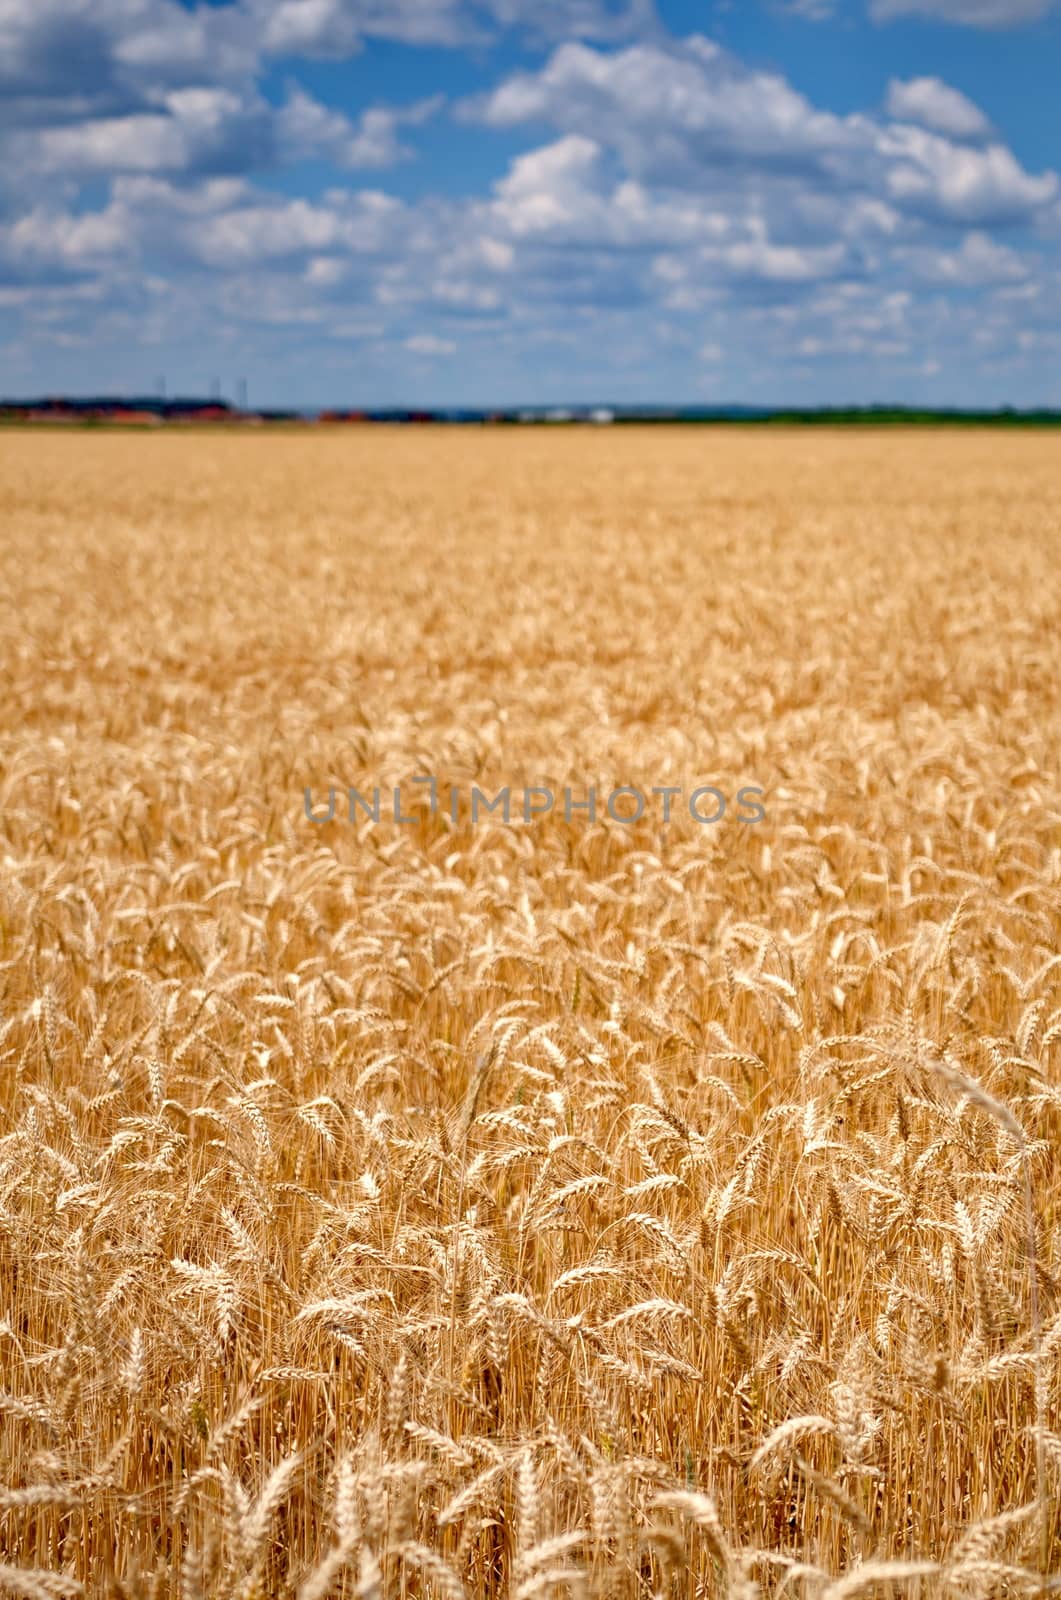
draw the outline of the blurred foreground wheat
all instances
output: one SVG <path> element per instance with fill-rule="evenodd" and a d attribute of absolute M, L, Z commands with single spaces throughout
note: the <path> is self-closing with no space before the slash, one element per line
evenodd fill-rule
<path fill-rule="evenodd" d="M 1061 666 L 1061 456 L 1053 439 L 1003 435 L 378 432 L 288 437 L 0 436 L 3 697 L 0 732 L 0 1590 L 21 1596 L 235 1597 L 682 1596 L 1030 1595 L 1060 1586 L 1061 1394 L 1061 864 L 1057 770 Z M 403 783 L 425 771 L 457 785 L 759 783 L 768 795 L 764 825 L 600 821 L 307 823 L 302 789 Z"/>

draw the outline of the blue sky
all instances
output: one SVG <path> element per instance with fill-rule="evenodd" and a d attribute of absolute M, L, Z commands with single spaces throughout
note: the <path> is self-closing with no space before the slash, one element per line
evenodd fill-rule
<path fill-rule="evenodd" d="M 127 392 L 207 393 L 214 377 L 231 397 L 241 377 L 260 405 L 476 405 L 559 402 L 1061 404 L 1061 2 L 1030 0 L 234 0 L 0 0 L 0 394 Z"/>

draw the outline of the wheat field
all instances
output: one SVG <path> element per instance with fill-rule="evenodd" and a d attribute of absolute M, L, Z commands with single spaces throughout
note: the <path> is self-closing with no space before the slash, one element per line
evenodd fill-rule
<path fill-rule="evenodd" d="M 601 1597 L 1029 1596 L 1061 1588 L 1061 836 L 1057 762 L 1061 673 L 1061 447 L 1049 434 L 779 430 L 364 430 L 226 434 L 0 433 L 0 663 L 0 1592 L 187 1600 Z M 448 790 L 614 787 L 761 788 L 766 819 L 700 824 L 681 801 L 631 822 L 583 812 L 451 818 L 414 775 Z M 400 786 L 409 823 L 345 802 Z"/>

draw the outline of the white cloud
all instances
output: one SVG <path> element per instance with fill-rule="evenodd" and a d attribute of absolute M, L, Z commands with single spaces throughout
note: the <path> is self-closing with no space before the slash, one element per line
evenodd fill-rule
<path fill-rule="evenodd" d="M 340 57 L 355 54 L 362 46 L 362 30 L 354 10 L 334 0 L 280 0 L 280 3 L 258 3 L 253 8 L 261 21 L 263 46 L 267 52 L 277 55 L 328 55 Z"/>
<path fill-rule="evenodd" d="M 362 112 L 352 138 L 337 151 L 341 164 L 348 167 L 383 167 L 412 156 L 412 150 L 399 142 L 396 130 L 403 125 L 421 125 L 443 105 L 443 96 L 435 96 L 405 108 L 389 107 L 372 107 Z"/>
<path fill-rule="evenodd" d="M 316 256 L 310 260 L 303 275 L 306 283 L 312 286 L 331 287 L 342 281 L 346 273 L 346 264 L 341 257 L 327 256 Z"/>
<path fill-rule="evenodd" d="M 577 37 L 616 40 L 652 22 L 652 0 L 629 0 L 617 6 L 608 0 L 483 0 L 477 4 L 472 0 L 247 0 L 260 28 L 264 49 L 274 55 L 302 55 L 341 58 L 355 53 L 372 37 L 417 45 L 454 46 L 480 43 L 504 29 L 514 29 L 546 39 Z"/>
<path fill-rule="evenodd" d="M 993 240 L 982 231 L 972 231 L 965 236 L 959 249 L 951 251 L 912 247 L 897 252 L 897 258 L 918 276 L 928 281 L 972 287 L 1020 282 L 1028 277 L 1029 269 L 1017 251 Z"/>
<path fill-rule="evenodd" d="M 334 193 L 314 202 L 302 199 L 277 202 L 260 196 L 254 202 L 189 220 L 182 233 L 182 245 L 205 265 L 230 271 L 269 261 L 291 261 L 324 255 L 367 256 L 389 255 L 402 247 L 407 215 L 396 199 L 364 190 L 354 195 Z"/>
<path fill-rule="evenodd" d="M 117 62 L 130 71 L 165 79 L 241 77 L 255 70 L 259 49 L 249 20 L 241 7 L 185 9 L 169 0 L 100 0 L 92 8 L 93 17 L 111 12 L 121 23 L 114 33 L 114 55 Z M 68 8 L 72 0 L 58 0 L 62 9 Z"/>
<path fill-rule="evenodd" d="M 871 14 L 876 21 L 887 21 L 904 15 L 919 15 L 933 20 L 985 28 L 1001 28 L 1014 27 L 1041 20 L 1052 8 L 1054 0 L 871 0 Z"/>
<path fill-rule="evenodd" d="M 270 258 L 296 256 L 309 252 L 316 254 L 337 246 L 341 241 L 341 221 L 332 209 L 297 199 L 281 206 L 249 206 L 211 218 L 195 229 L 191 236 L 200 258 L 210 265 L 231 267 Z"/>
<path fill-rule="evenodd" d="M 455 342 L 429 334 L 413 335 L 404 341 L 404 347 L 416 355 L 427 356 L 440 356 L 452 354 L 456 351 L 457 346 Z"/>
<path fill-rule="evenodd" d="M 289 158 L 296 160 L 338 150 L 355 137 L 353 125 L 344 113 L 326 106 L 305 91 L 296 82 L 288 85 L 287 99 L 278 113 L 278 126 L 284 149 Z"/>
<path fill-rule="evenodd" d="M 115 179 L 112 188 L 113 200 L 131 213 L 173 213 L 182 217 L 206 216 L 233 209 L 252 200 L 252 191 L 244 178 L 207 178 L 191 185 L 185 184 L 177 185 L 167 179 L 157 177 L 123 176 Z"/>
<path fill-rule="evenodd" d="M 637 256 L 647 248 L 674 250 L 729 241 L 755 243 L 765 238 L 764 224 L 739 197 L 730 197 L 729 203 L 649 186 L 637 180 L 620 176 L 597 142 L 580 134 L 571 134 L 514 158 L 506 175 L 495 184 L 495 197 L 489 207 L 489 225 L 495 234 L 507 234 L 515 245 L 622 252 Z"/>
<path fill-rule="evenodd" d="M 976 138 L 990 133 L 990 123 L 981 110 L 963 94 L 936 77 L 921 77 L 906 81 L 890 80 L 886 103 L 887 113 L 898 120 L 910 121 L 958 138 Z"/>
<path fill-rule="evenodd" d="M 587 202 L 592 200 L 591 189 L 601 148 L 592 140 L 579 135 L 570 135 L 553 144 L 534 150 L 515 159 L 507 176 L 498 183 L 495 210 L 498 218 L 516 237 L 552 231 L 561 226 L 578 222 L 584 215 Z"/>
<path fill-rule="evenodd" d="M 996 143 L 980 148 L 955 144 L 941 136 L 914 127 L 898 125 L 881 134 L 880 149 L 888 159 L 885 181 L 887 195 L 894 203 L 922 213 L 970 223 L 1003 223 L 1027 218 L 1053 201 L 1060 191 L 1057 175 L 1049 171 L 1038 178 L 1026 173 L 1009 149 Z"/>
<path fill-rule="evenodd" d="M 119 117 L 105 117 L 8 134 L 5 142 L 11 155 L 28 170 L 66 175 L 132 172 L 199 172 L 240 171 L 271 164 L 275 158 L 274 113 L 256 94 L 243 94 L 234 89 L 207 85 L 170 90 L 154 96 L 154 108 Z"/>
<path fill-rule="evenodd" d="M 807 226 L 847 233 L 855 223 L 892 232 L 899 212 L 942 221 L 983 224 L 1033 218 L 1051 204 L 1059 189 L 1055 173 L 1029 174 L 998 140 L 977 148 L 933 128 L 861 115 L 838 116 L 819 110 L 780 76 L 751 69 L 709 41 L 696 38 L 679 43 L 638 45 L 610 53 L 581 44 L 561 45 L 538 71 L 515 74 L 488 95 L 462 103 L 457 114 L 496 127 L 546 123 L 563 137 L 617 159 L 633 178 L 658 190 L 724 194 L 730 211 L 742 189 L 802 217 Z M 944 120 L 964 137 L 988 130 L 976 106 L 937 79 L 892 84 L 890 105 L 937 125 Z M 572 210 L 572 197 L 561 203 L 550 185 L 551 200 L 537 198 L 537 214 L 544 219 L 554 201 Z"/>
<path fill-rule="evenodd" d="M 505 375 L 496 392 L 521 393 L 544 348 L 577 397 L 578 383 L 660 387 L 747 370 L 733 355 L 753 350 L 767 386 L 804 358 L 885 367 L 904 351 L 931 352 L 949 374 L 989 327 L 993 351 L 1044 325 L 1060 291 L 1053 226 L 1061 217 L 1058 176 L 1026 171 L 973 103 L 936 77 L 892 82 L 884 110 L 839 116 L 815 104 L 779 74 L 750 67 L 703 35 L 673 41 L 659 27 L 632 44 L 621 35 L 636 7 L 586 0 L 488 0 L 248 0 L 196 10 L 161 0 L 0 0 L 0 94 L 0 336 L 18 314 L 48 348 L 133 351 L 170 339 L 175 350 L 233 348 L 279 352 L 286 375 L 304 358 L 310 377 L 345 359 L 381 384 L 462 385 L 478 361 Z M 400 201 L 380 188 L 353 190 L 349 171 L 389 168 L 410 154 L 411 130 L 439 111 L 440 98 L 348 112 L 313 96 L 291 68 L 285 101 L 275 107 L 259 88 L 261 38 L 268 24 L 303 30 L 306 50 L 340 54 L 375 36 L 457 43 L 473 28 L 571 33 L 536 68 L 511 75 L 462 111 L 485 128 L 527 129 L 524 145 L 488 189 L 459 197 L 436 193 Z M 332 186 L 301 198 L 255 180 L 305 158 L 326 164 Z"/>
<path fill-rule="evenodd" d="M 764 238 L 733 244 L 714 254 L 705 251 L 705 259 L 715 259 L 731 274 L 737 278 L 756 279 L 777 283 L 794 284 L 813 282 L 832 275 L 844 265 L 847 258 L 845 246 L 841 242 L 815 247 L 801 247 L 772 243 Z"/>
<path fill-rule="evenodd" d="M 871 196 L 858 196 L 846 208 L 841 223 L 842 232 L 851 237 L 864 237 L 875 233 L 887 236 L 895 235 L 902 226 L 902 217 L 894 207 L 881 200 Z"/>
<path fill-rule="evenodd" d="M 576 42 L 560 45 L 540 72 L 515 75 L 490 94 L 462 105 L 462 115 L 498 128 L 538 121 L 613 145 L 633 172 L 678 174 L 681 168 L 700 168 L 711 159 L 750 163 L 768 158 L 790 165 L 856 145 L 862 137 L 860 119 L 845 119 L 816 109 L 779 75 L 751 70 L 707 40 L 694 38 L 673 47 L 641 43 L 610 54 Z"/>
<path fill-rule="evenodd" d="M 484 234 L 476 242 L 475 247 L 487 267 L 496 271 L 508 271 L 512 266 L 515 256 L 513 245 Z"/>
<path fill-rule="evenodd" d="M 437 112 L 444 102 L 443 96 L 434 96 L 405 107 L 377 106 L 364 110 L 355 124 L 343 113 L 320 103 L 296 84 L 291 84 L 286 101 L 278 115 L 277 128 L 283 158 L 290 160 L 324 156 L 347 168 L 386 168 L 411 157 L 414 152 L 400 141 L 397 130 L 402 126 L 421 125 Z"/>
<path fill-rule="evenodd" d="M 93 108 L 108 116 L 139 109 L 146 90 L 247 78 L 256 68 L 259 52 L 252 20 L 240 6 L 187 10 L 173 0 L 1 0 L 0 11 L 0 121 L 78 120 Z"/>
<path fill-rule="evenodd" d="M 23 170 L 64 176 L 130 173 L 237 173 L 274 168 L 309 158 L 323 158 L 345 169 L 383 169 L 415 154 L 399 137 L 400 128 L 422 124 L 445 103 L 440 95 L 403 107 L 377 106 L 364 110 L 356 121 L 321 103 L 293 83 L 284 104 L 277 110 L 255 91 L 216 86 L 188 86 L 151 95 L 151 108 L 117 117 L 102 116 L 42 128 L 10 131 L 2 139 L 9 160 Z"/>
<path fill-rule="evenodd" d="M 185 164 L 187 152 L 182 130 L 174 119 L 152 113 L 97 121 L 44 130 L 32 140 L 32 153 L 27 150 L 27 158 L 47 170 L 77 173 L 135 171 L 154 172 L 174 170 Z"/>
<path fill-rule="evenodd" d="M 80 216 L 52 213 L 37 209 L 21 217 L 1 231 L 0 241 L 7 252 L 17 258 L 63 264 L 84 270 L 100 258 L 107 259 L 124 246 L 127 236 L 126 222 L 120 208 L 112 205 L 104 210 Z"/>

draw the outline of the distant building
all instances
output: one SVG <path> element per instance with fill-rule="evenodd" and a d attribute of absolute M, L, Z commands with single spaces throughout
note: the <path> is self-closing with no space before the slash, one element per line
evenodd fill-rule
<path fill-rule="evenodd" d="M 157 412 L 123 408 L 119 407 L 109 414 L 107 420 L 125 425 L 150 426 L 156 426 L 161 425 L 163 419 Z"/>

